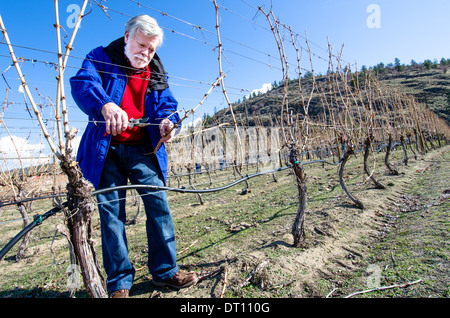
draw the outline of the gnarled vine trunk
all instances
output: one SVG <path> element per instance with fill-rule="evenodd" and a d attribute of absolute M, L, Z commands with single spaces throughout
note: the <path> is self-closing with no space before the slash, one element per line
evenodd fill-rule
<path fill-rule="evenodd" d="M 385 189 L 385 186 L 378 181 L 376 179 L 373 174 L 373 172 L 371 173 L 369 168 L 368 167 L 368 163 L 367 163 L 370 152 L 370 148 L 372 141 L 373 136 L 370 136 L 366 138 L 365 142 L 364 161 L 364 170 L 365 172 L 369 177 L 378 189 Z"/>
<path fill-rule="evenodd" d="M 345 165 L 350 155 L 354 154 L 354 150 L 352 146 L 351 145 L 347 145 L 347 149 L 343 156 L 341 164 L 339 171 L 339 178 L 340 184 L 343 189 L 349 198 L 355 203 L 358 208 L 364 209 L 364 206 L 362 202 L 351 194 L 346 185 L 343 178 L 343 174 Z"/>
<path fill-rule="evenodd" d="M 25 252 L 26 252 L 28 248 L 28 244 L 31 237 L 31 233 L 27 233 L 24 237 L 20 245 L 19 246 L 17 253 L 15 257 L 16 261 L 18 261 L 25 257 Z M 26 204 L 22 203 L 20 203 L 17 205 L 23 220 L 23 228 L 26 228 L 30 222 L 29 221 Z M 22 187 L 23 185 L 19 188 L 18 198 L 17 201 L 20 201 L 25 198 L 23 193 L 24 191 Z M 31 206 L 31 203 L 28 205 Z"/>
<path fill-rule="evenodd" d="M 293 146 L 290 153 L 290 161 L 293 167 L 293 171 L 296 178 L 298 190 L 299 200 L 299 206 L 292 227 L 292 234 L 294 239 L 293 246 L 295 247 L 299 247 L 301 241 L 305 236 L 303 227 L 304 223 L 304 216 L 306 208 L 307 195 L 306 176 L 302 163 L 299 161 L 298 152 Z"/>
<path fill-rule="evenodd" d="M 67 155 L 61 162 L 61 167 L 68 177 L 69 182 L 67 186 L 68 196 L 68 206 L 66 213 L 67 226 L 70 234 L 70 241 L 73 246 L 77 262 L 80 267 L 85 287 L 88 293 L 91 298 L 105 298 L 108 296 L 106 290 L 105 281 L 97 261 L 97 259 L 92 238 L 91 221 L 91 217 L 96 205 L 91 194 L 92 191 L 91 186 L 83 177 L 81 172 L 76 162 Z"/>
<path fill-rule="evenodd" d="M 389 170 L 390 174 L 394 175 L 398 175 L 399 174 L 398 170 L 391 166 L 389 159 L 390 154 L 392 147 L 392 142 L 393 144 L 392 137 L 392 136 L 389 132 L 388 143 L 388 144 L 386 148 L 385 161 L 384 159 L 385 164 Z"/>
<path fill-rule="evenodd" d="M 404 155 L 403 163 L 404 163 L 406 167 L 408 164 L 408 156 L 405 142 L 404 137 L 402 134 L 400 137 L 400 140 L 402 147 Z"/>

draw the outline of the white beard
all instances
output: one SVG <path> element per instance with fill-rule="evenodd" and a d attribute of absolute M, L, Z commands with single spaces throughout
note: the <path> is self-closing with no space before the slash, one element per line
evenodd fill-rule
<path fill-rule="evenodd" d="M 148 58 L 141 54 L 133 54 L 130 52 L 129 43 L 131 42 L 129 42 L 125 44 L 125 54 L 129 60 L 133 68 L 140 69 L 144 68 L 148 65 L 150 61 L 149 62 Z"/>

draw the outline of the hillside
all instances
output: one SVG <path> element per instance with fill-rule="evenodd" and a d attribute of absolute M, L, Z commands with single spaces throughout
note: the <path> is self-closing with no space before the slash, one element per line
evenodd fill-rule
<path fill-rule="evenodd" d="M 412 94 L 416 97 L 417 101 L 426 105 L 443 119 L 450 123 L 450 65 L 446 64 L 432 64 L 428 69 L 426 65 L 416 65 L 404 67 L 402 71 L 398 71 L 394 68 L 379 74 L 379 78 L 380 82 L 387 86 L 401 89 L 408 93 Z"/>
<path fill-rule="evenodd" d="M 450 124 L 450 65 L 448 60 L 443 59 L 440 63 L 428 61 L 420 64 L 413 62 L 409 65 L 392 64 L 386 66 L 380 64 L 367 70 L 378 78 L 380 86 L 392 89 L 397 89 L 405 93 L 414 95 L 417 101 L 427 106 Z M 237 122 L 241 125 L 248 125 L 252 126 L 259 125 L 270 126 L 276 123 L 276 118 L 280 118 L 281 106 L 284 94 L 282 85 L 279 85 L 266 93 L 251 97 L 243 102 L 233 103 L 233 109 Z M 289 82 L 289 109 L 295 114 L 303 114 L 298 87 L 298 78 Z M 205 125 L 212 125 L 232 121 L 229 109 L 223 109 L 207 119 Z M 318 94 L 315 94 L 311 101 L 309 112 L 312 117 L 324 112 L 324 107 Z M 326 94 L 328 77 L 324 74 L 315 78 L 318 85 Z M 311 88 L 311 79 L 305 76 L 301 81 L 304 92 L 309 92 Z"/>

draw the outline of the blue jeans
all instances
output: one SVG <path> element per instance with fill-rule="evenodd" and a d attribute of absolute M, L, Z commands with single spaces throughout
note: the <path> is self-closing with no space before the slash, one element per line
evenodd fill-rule
<path fill-rule="evenodd" d="M 101 230 L 103 262 L 107 277 L 107 288 L 109 292 L 121 289 L 130 289 L 135 275 L 135 270 L 129 260 L 125 225 L 126 219 L 125 202 L 126 190 L 106 192 L 97 196 L 98 206 L 101 224 Z M 148 245 L 148 268 L 154 279 L 163 280 L 170 278 L 179 271 L 176 261 L 175 235 L 173 221 L 165 191 L 145 190 L 138 189 L 143 201 L 146 213 L 146 226 Z M 150 151 L 146 146 L 134 145 L 111 145 L 105 163 L 98 190 L 117 186 L 126 185 L 129 179 L 132 184 L 143 184 L 165 186 L 156 157 L 152 155 L 143 155 Z"/>

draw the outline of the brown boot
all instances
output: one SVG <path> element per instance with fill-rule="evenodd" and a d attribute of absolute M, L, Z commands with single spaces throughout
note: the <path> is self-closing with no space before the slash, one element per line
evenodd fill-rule
<path fill-rule="evenodd" d="M 180 271 L 174 275 L 171 279 L 160 281 L 153 279 L 153 283 L 155 286 L 162 287 L 170 287 L 178 289 L 185 288 L 189 287 L 197 283 L 198 279 L 198 278 L 196 274 L 191 272 L 187 273 L 183 271 Z"/>
<path fill-rule="evenodd" d="M 129 298 L 129 290 L 127 289 L 122 289 L 115 291 L 112 294 L 111 292 L 110 298 Z"/>

